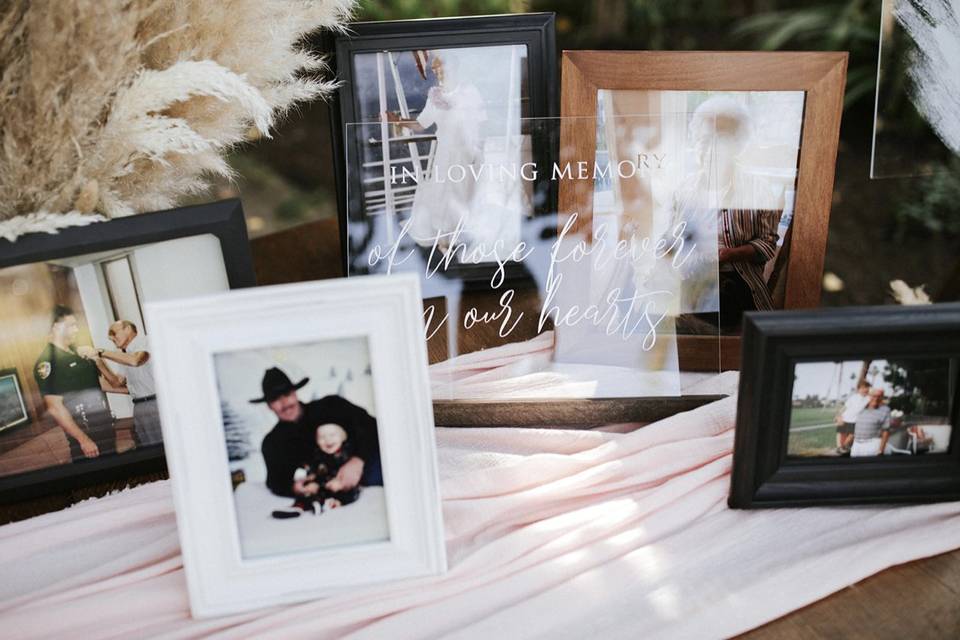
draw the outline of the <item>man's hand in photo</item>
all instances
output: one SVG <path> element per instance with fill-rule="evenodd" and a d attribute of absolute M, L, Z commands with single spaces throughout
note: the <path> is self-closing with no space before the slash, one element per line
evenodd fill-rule
<path fill-rule="evenodd" d="M 325 486 L 328 490 L 337 492 L 352 489 L 358 485 L 363 473 L 364 463 L 362 459 L 354 457 L 345 462 L 333 479 L 327 482 Z"/>
<path fill-rule="evenodd" d="M 100 356 L 97 349 L 93 347 L 88 345 L 75 347 L 77 354 L 81 357 L 89 360 L 93 360 Z"/>

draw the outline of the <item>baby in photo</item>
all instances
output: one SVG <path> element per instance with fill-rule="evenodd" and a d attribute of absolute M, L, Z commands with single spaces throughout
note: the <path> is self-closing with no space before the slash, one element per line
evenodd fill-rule
<path fill-rule="evenodd" d="M 293 475 L 295 491 L 299 496 L 290 509 L 273 511 L 273 516 L 277 518 L 289 518 L 298 517 L 303 511 L 310 511 L 316 515 L 320 514 L 326 509 L 333 509 L 356 501 L 360 493 L 360 486 L 346 489 L 336 477 L 340 469 L 354 454 L 347 432 L 341 425 L 334 423 L 327 423 L 316 427 L 316 447 L 309 462 L 298 468 Z"/>

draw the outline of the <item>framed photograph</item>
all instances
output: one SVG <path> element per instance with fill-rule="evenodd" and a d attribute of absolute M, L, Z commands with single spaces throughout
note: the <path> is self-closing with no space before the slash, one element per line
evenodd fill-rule
<path fill-rule="evenodd" d="M 437 230 L 449 231 L 450 209 L 473 206 L 474 198 L 468 180 L 452 191 L 437 180 L 417 180 L 425 174 L 441 177 L 458 166 L 504 156 L 545 157 L 551 153 L 550 140 L 521 138 L 523 119 L 557 116 L 557 71 L 553 13 L 536 13 L 453 18 L 353 23 L 345 35 L 328 36 L 322 48 L 333 54 L 334 70 L 341 85 L 330 107 L 345 274 L 377 273 L 365 266 L 367 244 L 378 230 L 394 235 L 407 222 L 411 240 L 425 247 Z M 484 220 L 485 233 L 507 242 L 516 237 L 523 220 L 533 215 L 538 205 L 518 191 L 501 198 L 494 217 Z M 482 281 L 488 273 L 491 260 L 459 264 L 458 277 Z"/>
<path fill-rule="evenodd" d="M 163 447 L 153 376 L 153 329 L 143 316 L 145 303 L 182 298 L 254 285 L 254 277 L 240 201 L 233 200 L 123 218 L 48 234 L 25 235 L 15 242 L 0 241 L 0 321 L 5 329 L 0 344 L 0 502 L 12 502 L 163 469 Z"/>
<path fill-rule="evenodd" d="M 789 312 L 750 312 L 744 317 L 743 358 L 738 406 L 730 507 L 742 508 L 893 502 L 922 502 L 960 499 L 960 332 L 960 303 L 898 307 L 868 307 Z"/>
<path fill-rule="evenodd" d="M 268 287 L 177 302 L 148 304 L 147 314 L 158 350 L 156 370 L 168 463 L 172 482 L 193 615 L 209 616 L 321 597 L 354 586 L 443 572 L 446 565 L 433 424 L 422 330 L 420 290 L 414 276 L 364 278 Z"/>
<path fill-rule="evenodd" d="M 590 164 L 595 156 L 669 158 L 674 140 L 687 140 L 682 151 L 701 169 L 682 181 L 661 180 L 653 184 L 614 172 L 612 192 L 619 196 L 619 225 L 634 235 L 656 239 L 662 227 L 684 222 L 687 235 L 716 256 L 716 304 L 676 315 L 676 329 L 681 370 L 738 369 L 740 323 L 744 311 L 811 308 L 819 305 L 823 264 L 831 203 L 848 54 L 836 52 L 719 52 L 569 51 L 563 53 L 561 115 L 587 118 L 564 126 L 562 148 L 572 148 Z M 595 209 L 604 203 L 594 197 L 595 182 L 560 183 L 560 211 L 579 211 L 579 224 L 596 231 Z M 649 126 L 640 131 L 627 127 L 608 129 L 602 148 L 594 121 L 638 114 L 649 116 Z"/>

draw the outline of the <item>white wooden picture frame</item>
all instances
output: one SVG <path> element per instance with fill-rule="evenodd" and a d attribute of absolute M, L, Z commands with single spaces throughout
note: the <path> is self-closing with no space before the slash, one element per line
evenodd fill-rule
<path fill-rule="evenodd" d="M 343 589 L 398 579 L 438 574 L 447 570 L 433 422 L 422 321 L 421 296 L 417 277 L 371 277 L 259 288 L 198 298 L 147 305 L 167 462 L 171 477 L 192 614 L 198 618 L 323 597 Z M 366 338 L 383 476 L 383 489 L 389 538 L 383 541 L 325 547 L 251 557 L 244 557 L 228 458 L 215 359 L 220 353 Z"/>

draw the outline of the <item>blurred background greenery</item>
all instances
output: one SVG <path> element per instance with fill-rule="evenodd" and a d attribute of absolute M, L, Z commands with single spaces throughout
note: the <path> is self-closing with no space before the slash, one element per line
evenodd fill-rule
<path fill-rule="evenodd" d="M 842 50 L 851 52 L 822 300 L 827 305 L 890 303 L 889 281 L 901 278 L 913 287 L 924 285 L 934 301 L 960 300 L 960 159 L 946 160 L 928 177 L 869 179 L 881 0 L 826 0 L 816 3 L 794 0 L 540 0 L 361 0 L 357 18 L 364 21 L 540 11 L 555 11 L 558 49 Z M 327 109 L 324 103 L 302 107 L 269 139 L 257 140 L 230 158 L 238 179 L 217 186 L 217 197 L 242 196 L 251 236 L 261 236 L 320 218 L 337 216 Z M 901 78 L 894 78 L 892 95 L 881 99 L 905 120 L 916 116 L 895 101 L 903 99 Z"/>

